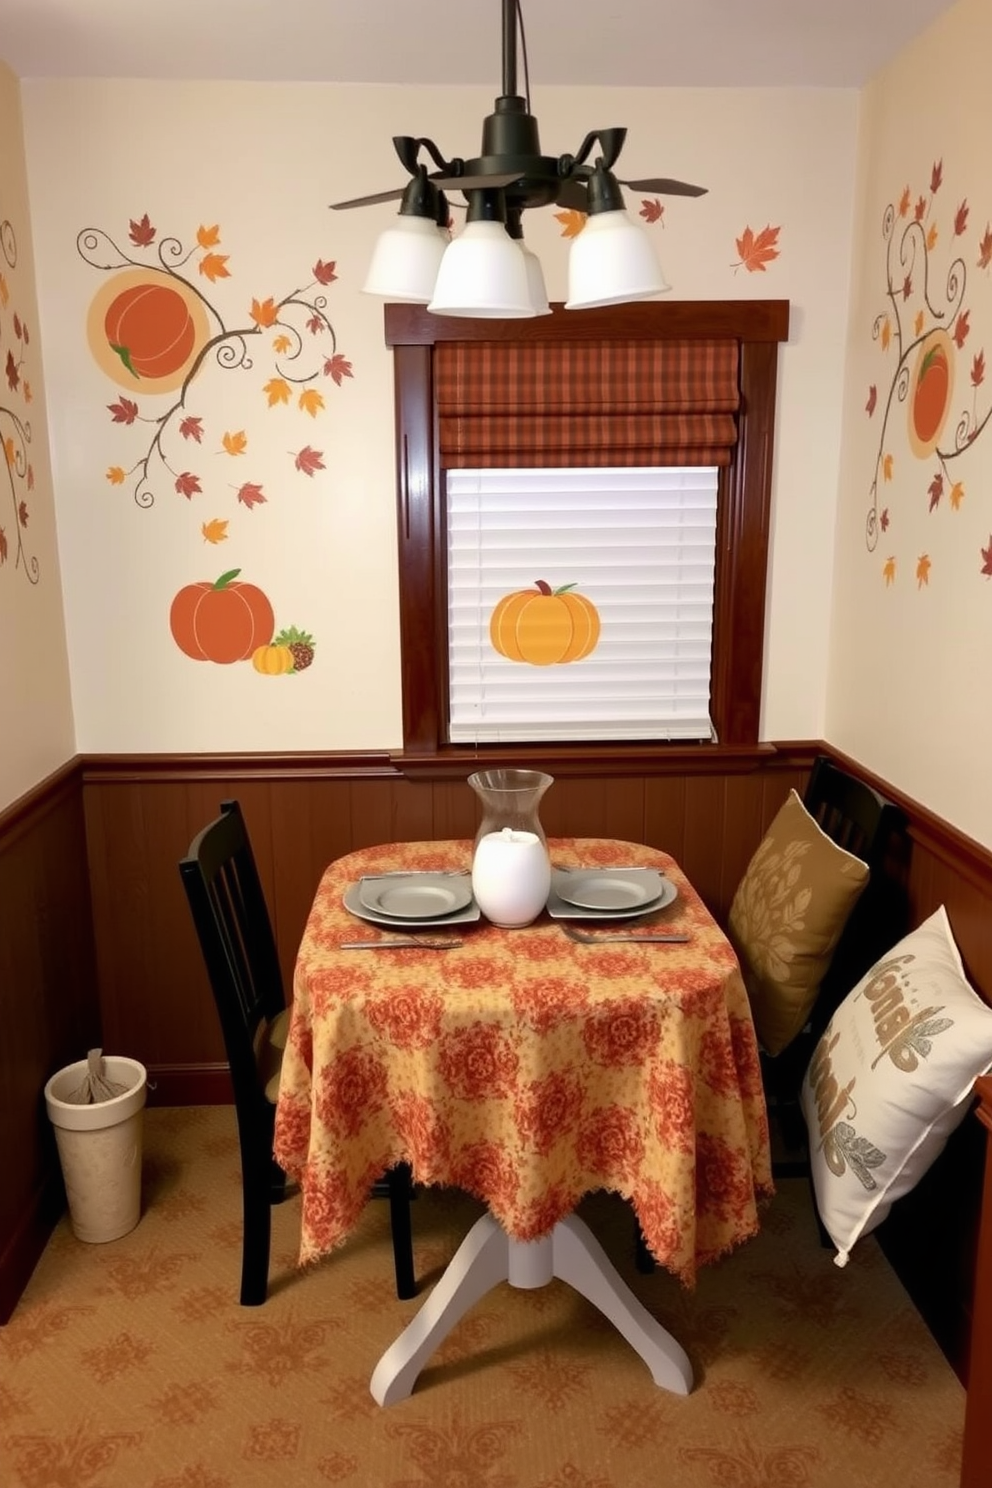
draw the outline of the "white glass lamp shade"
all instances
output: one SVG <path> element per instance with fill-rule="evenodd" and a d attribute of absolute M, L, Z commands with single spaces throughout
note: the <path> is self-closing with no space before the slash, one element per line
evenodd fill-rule
<path fill-rule="evenodd" d="M 431 300 L 441 262 L 447 247 L 447 240 L 432 219 L 410 215 L 398 217 L 390 228 L 380 234 L 374 249 L 363 291 L 394 301 L 426 304 Z"/>
<path fill-rule="evenodd" d="M 521 239 L 519 245 L 526 265 L 529 296 L 535 316 L 547 315 L 551 313 L 541 264 L 537 257 Z"/>
<path fill-rule="evenodd" d="M 573 240 L 569 253 L 567 309 L 591 308 L 652 298 L 670 289 L 663 275 L 652 245 L 644 229 L 632 221 L 625 210 L 611 210 L 590 215 L 578 237 Z"/>
<path fill-rule="evenodd" d="M 442 315 L 485 318 L 530 318 L 537 313 L 530 294 L 526 261 L 517 243 L 510 238 L 501 222 L 481 220 L 467 222 L 465 228 L 447 247 L 438 273 L 433 297 L 428 306 L 429 311 Z"/>

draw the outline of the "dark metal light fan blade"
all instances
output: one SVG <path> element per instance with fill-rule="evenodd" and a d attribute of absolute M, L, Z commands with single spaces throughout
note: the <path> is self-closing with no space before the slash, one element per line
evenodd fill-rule
<path fill-rule="evenodd" d="M 399 200 L 403 197 L 406 186 L 388 191 L 330 204 L 330 208 L 334 210 L 340 210 L 353 208 Z"/>
<path fill-rule="evenodd" d="M 637 191 L 645 191 L 665 195 L 677 195 L 693 197 L 697 197 L 707 193 L 708 188 L 698 186 L 676 180 L 664 178 L 652 178 L 639 180 L 620 180 L 621 185 Z"/>
<path fill-rule="evenodd" d="M 468 191 L 480 189 L 499 189 L 523 179 L 524 173 L 519 172 L 470 176 L 457 176 L 440 173 L 432 173 L 429 178 L 438 186 L 445 190 L 453 190 Z"/>

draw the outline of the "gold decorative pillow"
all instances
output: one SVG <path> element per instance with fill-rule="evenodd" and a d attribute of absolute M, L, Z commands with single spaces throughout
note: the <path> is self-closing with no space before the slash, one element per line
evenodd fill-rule
<path fill-rule="evenodd" d="M 842 930 L 870 875 L 866 864 L 834 843 L 820 828 L 793 790 L 773 821 L 750 862 L 733 900 L 729 920 L 729 935 L 740 960 L 759 1043 L 769 1054 L 777 1055 L 795 1038 L 807 1021 Z"/>

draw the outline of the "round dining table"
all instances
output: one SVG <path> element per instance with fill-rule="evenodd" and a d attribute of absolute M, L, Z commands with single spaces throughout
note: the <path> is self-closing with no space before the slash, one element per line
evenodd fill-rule
<path fill-rule="evenodd" d="M 356 883 L 382 874 L 469 873 L 473 845 L 467 841 L 393 842 L 352 852 L 330 863 L 320 881 L 296 959 L 291 1019 L 276 1113 L 275 1157 L 302 1190 L 300 1264 L 325 1256 L 348 1239 L 379 1176 L 396 1163 L 408 1162 L 416 1184 L 459 1187 L 487 1205 L 421 1309 L 375 1367 L 371 1393 L 384 1406 L 409 1395 L 427 1358 L 470 1306 L 500 1281 L 533 1288 L 559 1275 L 599 1306 L 645 1360 L 656 1383 L 681 1394 L 691 1389 L 692 1369 L 682 1348 L 632 1294 L 574 1209 L 586 1193 L 607 1189 L 627 1198 L 654 1260 L 691 1287 L 699 1267 L 715 1261 L 758 1232 L 761 1204 L 773 1194 L 767 1122 L 755 1033 L 736 955 L 727 939 L 676 862 L 660 849 L 614 839 L 552 839 L 551 861 L 556 869 L 653 868 L 670 884 L 665 908 L 623 921 L 576 921 L 604 943 L 577 943 L 547 910 L 525 928 L 505 929 L 465 914 L 422 928 L 387 927 L 354 913 Z M 427 935 L 459 943 L 445 952 L 384 944 L 365 953 L 344 947 Z M 686 938 L 659 942 L 659 932 Z"/>

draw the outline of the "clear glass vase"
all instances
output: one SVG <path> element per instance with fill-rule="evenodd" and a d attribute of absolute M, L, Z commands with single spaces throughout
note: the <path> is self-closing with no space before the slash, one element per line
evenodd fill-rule
<path fill-rule="evenodd" d="M 482 817 L 473 848 L 472 877 L 473 894 L 483 914 L 495 925 L 512 928 L 530 924 L 543 910 L 550 890 L 551 876 L 549 853 L 538 810 L 541 799 L 554 778 L 537 770 L 515 769 L 496 769 L 472 774 L 467 780 L 481 802 Z"/>
<path fill-rule="evenodd" d="M 474 848 L 484 835 L 507 828 L 534 833 L 546 847 L 546 838 L 539 817 L 540 801 L 554 780 L 551 775 L 532 769 L 503 768 L 476 772 L 468 777 L 468 783 L 478 797 L 482 810 L 482 819 L 475 837 Z"/>

